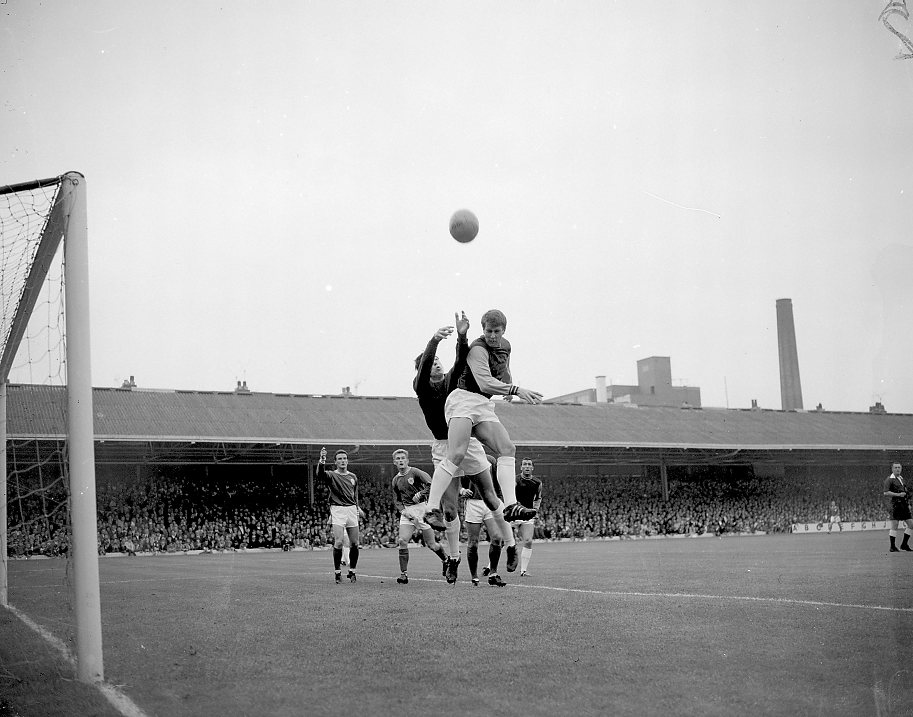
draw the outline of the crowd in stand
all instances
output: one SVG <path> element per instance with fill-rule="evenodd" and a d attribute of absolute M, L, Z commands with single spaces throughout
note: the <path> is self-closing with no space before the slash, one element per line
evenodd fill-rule
<path fill-rule="evenodd" d="M 838 503 L 843 521 L 885 520 L 886 516 L 880 480 L 873 476 L 829 476 L 825 474 L 767 477 L 723 472 L 715 475 L 696 474 L 669 478 L 666 500 L 657 477 L 603 476 L 543 477 L 543 498 L 535 536 L 541 539 L 583 539 L 681 534 L 688 535 L 790 531 L 792 524 L 825 521 L 830 501 Z M 141 479 L 100 480 L 97 484 L 99 553 L 154 553 L 239 550 L 254 548 L 290 549 L 324 547 L 331 541 L 325 496 L 317 485 L 312 504 L 307 476 L 272 479 L 185 475 L 175 471 Z M 25 500 L 9 491 L 8 554 L 12 557 L 65 554 L 68 549 L 66 498 L 62 481 L 48 491 Z M 375 475 L 355 469 L 360 475 L 360 503 L 366 513 L 360 540 L 366 547 L 395 547 L 398 523 L 389 486 L 389 475 L 378 470 Z"/>

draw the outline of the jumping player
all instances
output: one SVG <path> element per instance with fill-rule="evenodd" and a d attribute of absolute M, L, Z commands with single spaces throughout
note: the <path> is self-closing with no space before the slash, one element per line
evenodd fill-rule
<path fill-rule="evenodd" d="M 327 485 L 329 492 L 330 512 L 334 539 L 333 556 L 336 584 L 341 583 L 341 564 L 343 552 L 344 537 L 347 533 L 350 542 L 348 579 L 353 583 L 357 582 L 355 570 L 359 555 L 359 517 L 363 515 L 358 503 L 357 476 L 347 470 L 348 460 L 347 453 L 343 450 L 338 450 L 335 455 L 336 469 L 327 471 L 325 467 L 327 451 L 322 447 L 316 470 L 316 478 Z"/>
<path fill-rule="evenodd" d="M 446 457 L 436 465 L 428 500 L 429 513 L 424 520 L 432 525 L 441 520 L 440 505 L 444 493 L 450 486 L 472 446 L 472 440 L 475 436 L 497 455 L 497 478 L 506 506 L 504 516 L 506 520 L 527 519 L 536 514 L 518 505 L 516 500 L 515 447 L 506 430 L 497 417 L 491 397 L 496 394 L 510 398 L 515 396 L 528 403 L 535 404 L 541 402 L 542 394 L 512 384 L 509 366 L 511 346 L 503 336 L 507 323 L 505 315 L 499 310 L 490 310 L 482 316 L 483 335 L 470 344 L 465 367 L 457 379 L 457 386 L 446 398 L 444 416 L 448 430 Z"/>
<path fill-rule="evenodd" d="M 886 479 L 884 485 L 884 495 L 890 498 L 891 505 L 890 510 L 890 528 L 889 532 L 890 546 L 890 552 L 907 551 L 913 551 L 909 545 L 909 539 L 913 532 L 913 521 L 907 496 L 907 490 L 902 475 L 902 465 L 895 461 L 892 465 L 892 472 Z M 906 526 L 903 539 L 899 550 L 896 546 L 895 542 L 900 522 L 904 522 Z"/>
<path fill-rule="evenodd" d="M 454 315 L 457 334 L 456 358 L 453 368 L 445 374 L 436 353 L 439 343 L 453 332 L 454 327 L 446 326 L 437 330 L 421 355 L 416 358 L 415 365 L 417 373 L 413 385 L 427 424 L 434 437 L 431 447 L 433 461 L 436 467 L 446 458 L 448 443 L 448 427 L 444 408 L 448 397 L 456 388 L 458 379 L 465 370 L 469 349 L 466 339 L 469 323 L 464 313 Z M 459 537 L 458 501 L 460 475 L 467 475 L 474 484 L 478 484 L 480 492 L 501 530 L 501 536 L 513 543 L 513 533 L 503 516 L 504 506 L 494 489 L 488 457 L 478 439 L 470 437 L 464 458 L 457 470 L 446 479 L 439 479 L 440 491 L 437 497 L 439 506 L 443 497 L 445 510 L 426 515 L 425 519 L 432 527 L 448 531 L 448 541 L 452 530 L 457 546 Z M 448 582 L 455 582 L 459 561 L 459 557 L 450 560 Z M 528 517 L 525 513 L 516 517 Z"/>
<path fill-rule="evenodd" d="M 446 449 L 447 426 L 443 413 L 444 401 L 456 384 L 456 374 L 463 369 L 468 351 L 466 336 L 469 321 L 455 313 L 455 324 L 458 330 L 455 362 L 453 368 L 445 374 L 441 363 L 436 354 L 439 343 L 453 333 L 454 327 L 446 326 L 437 330 L 415 362 L 416 375 L 412 383 L 427 424 L 434 438 L 431 445 L 432 459 L 435 465 L 441 460 Z M 444 502 L 446 509 L 439 520 L 430 524 L 433 528 L 444 531 L 451 557 L 454 561 L 453 573 L 455 577 L 460 558 L 459 547 L 460 524 L 459 517 L 459 484 L 455 480 L 452 485 L 445 486 Z"/>
<path fill-rule="evenodd" d="M 432 478 L 425 472 L 409 465 L 409 453 L 404 449 L 397 449 L 393 454 L 393 460 L 398 472 L 394 477 L 391 485 L 394 496 L 394 504 L 400 515 L 398 539 L 400 575 L 396 582 L 403 585 L 408 583 L 409 544 L 417 529 L 421 531 L 426 546 L 441 559 L 446 577 L 449 558 L 442 545 L 437 542 L 434 531 L 422 518 L 426 509 L 427 492 Z"/>

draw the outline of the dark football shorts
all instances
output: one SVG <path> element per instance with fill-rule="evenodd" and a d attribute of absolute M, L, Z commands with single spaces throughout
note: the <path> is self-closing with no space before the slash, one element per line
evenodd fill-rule
<path fill-rule="evenodd" d="M 905 521 L 911 519 L 911 511 L 908 502 L 904 498 L 899 500 L 892 500 L 891 509 L 891 520 Z"/>

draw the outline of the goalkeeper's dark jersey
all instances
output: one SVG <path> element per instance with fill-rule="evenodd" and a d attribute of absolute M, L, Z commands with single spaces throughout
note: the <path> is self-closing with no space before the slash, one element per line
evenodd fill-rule
<path fill-rule="evenodd" d="M 420 360 L 418 372 L 413 383 L 413 387 L 424 415 L 426 423 L 435 439 L 448 440 L 448 428 L 444 413 L 444 407 L 447 397 L 457 386 L 457 379 L 466 367 L 466 359 L 469 349 L 465 336 L 457 336 L 456 357 L 453 368 L 445 374 L 441 382 L 432 382 L 430 376 L 439 341 L 433 337 L 428 343 Z"/>
<path fill-rule="evenodd" d="M 517 501 L 526 508 L 533 508 L 535 501 L 541 500 L 542 492 L 542 482 L 538 479 L 534 477 L 525 477 L 521 476 L 517 478 L 516 487 L 516 493 Z"/>
<path fill-rule="evenodd" d="M 317 464 L 316 479 L 326 484 L 329 491 L 329 504 L 340 506 L 357 506 L 357 476 L 351 472 L 342 473 L 335 469 L 327 471 L 322 463 Z"/>

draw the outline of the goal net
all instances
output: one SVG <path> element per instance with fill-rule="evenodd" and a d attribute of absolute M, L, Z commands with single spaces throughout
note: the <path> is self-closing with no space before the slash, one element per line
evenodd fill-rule
<path fill-rule="evenodd" d="M 83 681 L 103 680 L 97 541 L 93 419 L 89 340 L 88 264 L 85 178 L 73 172 L 53 178 L 0 187 L 0 439 L 4 448 L 0 453 L 0 606 L 9 606 L 9 557 L 27 557 L 32 554 L 65 555 L 72 575 L 69 599 L 74 614 L 77 675 Z M 66 399 L 58 416 L 44 417 L 43 426 L 17 426 L 16 435 L 8 435 L 7 390 L 11 382 L 34 391 L 43 386 L 66 386 Z M 29 416 L 28 390 L 17 391 L 16 417 Z"/>

